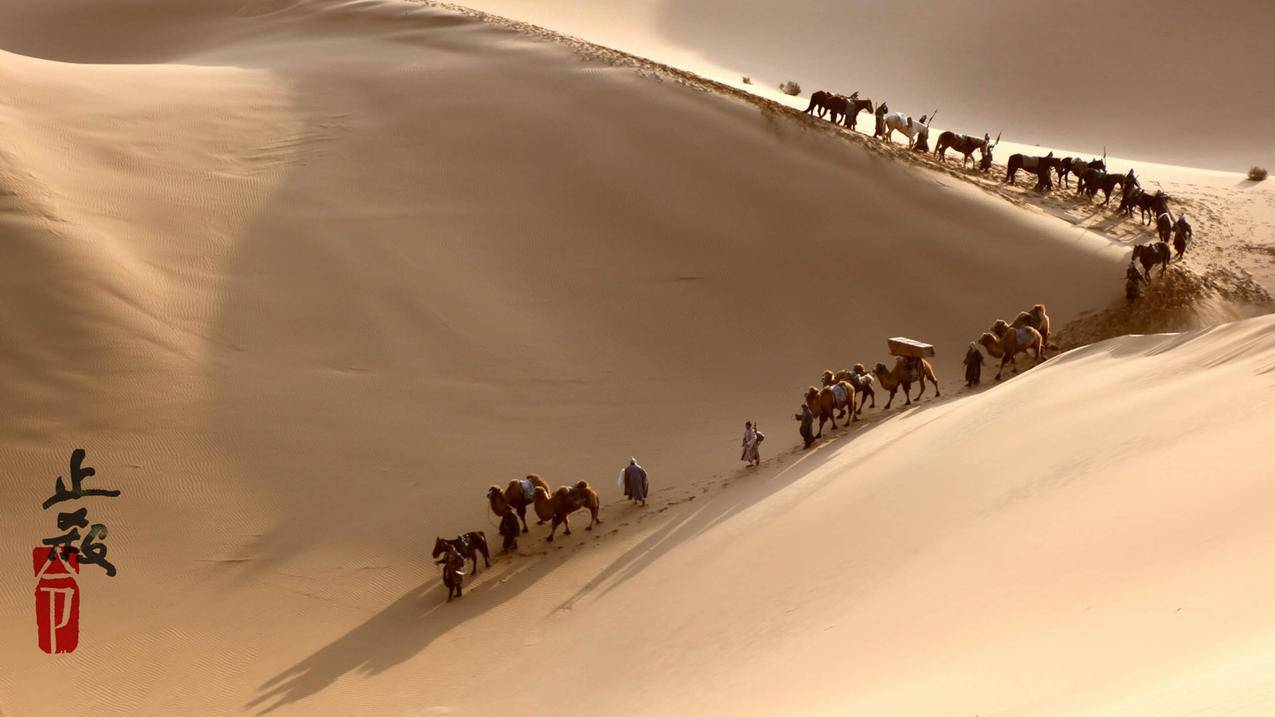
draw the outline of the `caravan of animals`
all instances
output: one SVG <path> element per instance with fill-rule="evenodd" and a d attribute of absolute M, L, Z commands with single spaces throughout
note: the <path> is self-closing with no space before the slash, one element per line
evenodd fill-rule
<path fill-rule="evenodd" d="M 1117 189 L 1121 191 L 1120 214 L 1131 217 L 1139 209 L 1144 225 L 1154 221 L 1160 241 L 1134 247 L 1126 277 L 1126 299 L 1136 301 L 1142 284 L 1151 282 L 1151 270 L 1158 264 L 1164 274 L 1171 260 L 1170 237 L 1179 260 L 1189 246 L 1193 233 L 1183 214 L 1174 219 L 1168 207 L 1169 196 L 1161 190 L 1152 195 L 1143 190 L 1132 168 L 1126 174 L 1107 173 L 1105 149 L 1102 158 L 1085 161 L 1078 157 L 1010 155 L 1004 182 L 1012 185 L 1019 169 L 1037 175 L 1036 191 L 1053 190 L 1053 173 L 1063 187 L 1070 187 L 1069 176 L 1075 176 L 1078 197 L 1092 201 L 1100 190 L 1106 207 Z M 893 368 L 877 362 L 871 371 L 860 362 L 845 370 L 823 372 L 820 385 L 805 389 L 800 419 L 806 448 L 823 435 L 825 423 L 838 430 L 837 419 L 843 419 L 846 427 L 858 419 L 866 405 L 876 408 L 875 383 L 890 393 L 882 410 L 888 410 L 900 388 L 907 406 L 924 395 L 927 382 L 933 384 L 935 398 L 940 396 L 939 384 L 928 358 L 934 355 L 932 345 L 899 336 L 886 342 L 895 360 Z M 531 507 L 540 524 L 552 524 L 546 540 L 552 542 L 560 524 L 570 536 L 569 515 L 585 508 L 591 513 L 587 531 L 601 522 L 599 496 L 586 480 L 552 490 L 541 476 L 534 474 L 510 481 L 504 489 L 493 484 L 485 494 L 489 507 L 498 519 L 505 554 L 516 549 L 518 532 L 529 533 L 526 512 Z M 1027 354 L 1035 364 L 1044 361 L 1049 348 L 1050 320 L 1044 305 L 1039 303 L 1009 322 L 999 318 L 972 344 L 966 358 L 966 386 L 977 384 L 982 358 L 976 346 L 1000 362 L 994 379 L 1000 381 L 1007 366 L 1017 374 L 1016 357 Z M 871 112 L 875 119 L 873 136 L 892 145 L 895 132 L 907 137 L 910 150 L 928 152 L 929 129 L 938 110 L 916 119 L 853 93 L 848 96 L 819 90 L 813 94 L 805 111 L 855 131 L 860 112 Z M 476 530 L 453 539 L 437 538 L 432 555 L 442 570 L 449 601 L 462 595 L 465 561 L 472 561 L 472 573 L 476 574 L 479 554 L 490 568 L 490 552 L 484 532 Z M 1001 138 L 985 133 L 982 138 L 945 131 L 939 135 L 933 154 L 943 163 L 949 150 L 962 156 L 962 168 L 972 163 L 976 172 L 987 173 L 992 169 L 993 153 Z M 811 431 L 814 418 L 819 421 L 817 434 Z M 920 387 L 914 399 L 911 393 L 913 383 Z"/>
<path fill-rule="evenodd" d="M 1019 169 L 1037 176 L 1035 190 L 1042 193 L 1054 189 L 1054 173 L 1062 186 L 1070 188 L 1070 177 L 1075 176 L 1077 197 L 1091 202 L 1100 190 L 1103 194 L 1102 206 L 1108 206 L 1117 189 L 1122 193 L 1117 212 L 1129 217 L 1138 209 L 1143 225 L 1154 225 L 1159 241 L 1133 247 L 1126 276 L 1126 299 L 1131 302 L 1140 296 L 1140 285 L 1150 283 L 1152 269 L 1158 264 L 1163 275 L 1172 259 L 1180 260 L 1191 245 L 1194 231 L 1183 213 L 1173 217 L 1168 204 L 1171 197 L 1158 189 L 1153 195 L 1143 189 L 1133 169 L 1124 174 L 1107 172 L 1105 148 L 1102 157 L 1086 161 L 1079 157 L 1056 158 L 1052 151 L 1044 156 L 1010 155 L 1004 183 L 1013 185 Z M 929 151 L 928 137 L 937 110 L 916 119 L 903 113 L 890 111 L 885 100 L 875 106 L 871 99 L 859 97 L 858 90 L 847 96 L 821 90 L 813 93 L 805 111 L 855 132 L 859 112 L 871 112 L 875 119 L 873 137 L 892 144 L 895 131 L 907 138 L 909 149 L 924 153 Z M 962 168 L 973 163 L 975 151 L 980 154 L 975 170 L 984 174 L 992 169 L 993 152 L 1002 137 L 999 131 L 995 141 L 988 132 L 982 138 L 945 131 L 938 136 L 934 152 L 940 162 L 945 163 L 948 150 L 962 154 Z M 1143 272 L 1136 271 L 1136 264 L 1142 264 Z"/>

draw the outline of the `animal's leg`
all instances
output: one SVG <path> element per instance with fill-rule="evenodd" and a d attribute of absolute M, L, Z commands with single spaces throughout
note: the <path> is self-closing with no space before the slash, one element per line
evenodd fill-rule
<path fill-rule="evenodd" d="M 906 383 L 903 383 L 902 386 L 906 401 L 905 400 L 905 405 L 909 405 L 913 402 L 910 396 L 910 382 Z"/>
<path fill-rule="evenodd" d="M 897 385 L 896 388 L 891 390 L 889 398 L 887 402 L 883 408 L 883 410 L 888 410 L 890 406 L 895 395 L 895 391 L 897 390 Z"/>
<path fill-rule="evenodd" d="M 486 567 L 490 567 L 489 549 L 484 538 L 479 544 L 479 548 L 484 558 L 484 562 Z"/>
<path fill-rule="evenodd" d="M 564 535 L 571 535 L 569 523 L 569 515 L 564 515 L 562 520 L 564 527 Z"/>
<path fill-rule="evenodd" d="M 586 528 L 586 530 L 591 530 L 594 524 L 601 522 L 598 517 L 598 509 L 595 507 L 590 507 L 591 518 L 590 523 Z"/>
<path fill-rule="evenodd" d="M 478 567 L 477 562 L 478 552 L 477 550 L 473 550 L 470 555 L 472 562 L 472 574 L 477 575 L 478 573 Z"/>
<path fill-rule="evenodd" d="M 551 533 L 546 539 L 546 542 L 553 542 L 556 531 L 559 521 L 556 514 L 552 520 Z"/>
<path fill-rule="evenodd" d="M 522 505 L 515 509 L 518 516 L 521 520 L 522 526 L 522 532 L 529 532 L 526 520 L 526 506 Z"/>

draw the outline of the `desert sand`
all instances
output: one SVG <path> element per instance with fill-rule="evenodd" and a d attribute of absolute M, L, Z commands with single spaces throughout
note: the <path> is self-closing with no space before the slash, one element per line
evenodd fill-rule
<path fill-rule="evenodd" d="M 1215 290 L 1175 315 L 1183 326 L 1228 323 L 1182 335 L 1126 336 L 1076 349 L 999 386 L 961 391 L 959 355 L 979 331 L 1037 302 L 1086 341 L 1125 327 L 1095 320 L 1119 305 L 1129 245 L 1143 236 L 1049 197 L 1035 198 L 827 127 L 768 99 L 586 43 L 448 8 L 398 2 L 73 2 L 0 6 L 0 231 L 8 251 L 1 269 L 0 541 L 13 572 L 0 586 L 0 715 L 476 714 L 865 713 L 875 714 L 1264 712 L 1270 689 L 1267 487 L 1275 324 L 1260 313 L 1261 273 L 1245 293 Z M 120 499 L 88 499 L 120 574 L 83 569 L 80 647 L 52 657 L 37 649 L 27 554 L 55 529 L 55 512 L 40 510 L 76 446 Z M 481 529 L 498 542 L 483 491 L 534 470 L 555 486 L 588 479 L 602 494 L 604 525 L 546 545 L 539 525 L 448 605 L 428 552 L 436 536 Z M 899 334 L 932 341 L 944 394 L 903 410 L 874 410 L 807 453 L 795 449 L 798 396 L 824 369 L 886 360 L 885 338 Z M 1239 175 L 1171 166 L 1155 176 L 1199 193 L 1184 199 L 1218 214 L 1195 223 L 1202 249 L 1170 274 L 1199 277 L 1270 244 L 1270 186 L 1239 187 Z M 624 504 L 614 478 L 631 454 L 651 472 L 655 492 L 646 510 Z M 761 469 L 740 469 L 737 441 L 747 418 L 767 432 Z"/>

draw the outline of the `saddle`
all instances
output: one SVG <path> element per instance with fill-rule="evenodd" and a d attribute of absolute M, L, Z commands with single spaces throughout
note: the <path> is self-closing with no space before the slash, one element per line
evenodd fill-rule
<path fill-rule="evenodd" d="M 841 384 L 835 384 L 829 388 L 831 388 L 835 399 L 838 404 L 843 404 L 848 401 L 849 397 L 846 387 Z"/>
<path fill-rule="evenodd" d="M 472 548 L 470 535 L 465 534 L 460 536 L 457 540 L 459 547 L 462 552 L 469 552 Z"/>
<path fill-rule="evenodd" d="M 534 500 L 535 492 L 535 485 L 530 479 L 520 479 L 519 482 L 525 500 L 529 501 Z"/>

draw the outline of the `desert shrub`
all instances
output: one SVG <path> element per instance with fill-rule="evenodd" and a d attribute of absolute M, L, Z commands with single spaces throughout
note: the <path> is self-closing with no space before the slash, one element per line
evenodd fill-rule
<path fill-rule="evenodd" d="M 1266 179 L 1268 174 L 1265 168 L 1257 166 L 1252 166 L 1247 175 L 1248 179 L 1252 181 L 1262 181 Z"/>
<path fill-rule="evenodd" d="M 782 83 L 779 85 L 779 89 L 786 94 L 796 96 L 801 94 L 801 87 L 799 83 L 790 80 Z"/>
<path fill-rule="evenodd" d="M 742 79 L 743 84 L 750 85 L 752 84 L 752 81 L 750 77 L 746 76 L 745 75 Z"/>

